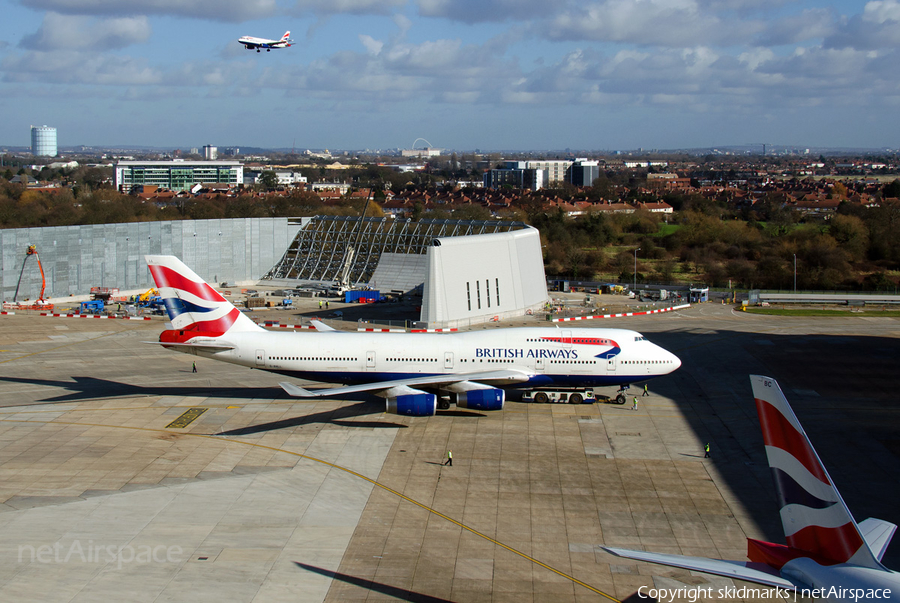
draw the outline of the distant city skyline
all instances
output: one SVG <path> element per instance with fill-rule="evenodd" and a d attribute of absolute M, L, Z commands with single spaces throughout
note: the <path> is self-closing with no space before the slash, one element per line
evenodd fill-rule
<path fill-rule="evenodd" d="M 50 124 L 58 129 L 58 147 L 127 145 L 187 149 L 204 145 L 310 149 L 409 148 L 419 136 L 446 149 L 676 149 L 765 144 L 806 147 L 879 149 L 900 147 L 900 120 L 895 118 L 900 95 L 900 0 L 599 0 L 551 2 L 532 0 L 341 0 L 199 0 L 181 5 L 164 0 L 123 3 L 110 0 L 0 0 L 4 17 L 0 24 L 0 89 L 6 108 L 0 127 L 0 145 L 28 147 L 31 124 Z M 277 38 L 290 29 L 295 46 L 270 52 L 246 51 L 236 40 L 243 35 Z"/>

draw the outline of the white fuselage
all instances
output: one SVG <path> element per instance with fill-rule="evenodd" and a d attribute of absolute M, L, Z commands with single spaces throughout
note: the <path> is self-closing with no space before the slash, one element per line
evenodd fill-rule
<path fill-rule="evenodd" d="M 265 39 L 249 36 L 243 36 L 237 41 L 249 48 L 278 48 L 288 46 L 289 44 L 287 40 L 277 40 Z"/>
<path fill-rule="evenodd" d="M 835 601 L 900 601 L 900 573 L 885 569 L 876 569 L 847 564 L 824 566 L 809 558 L 804 557 L 789 561 L 781 568 L 781 575 L 798 586 L 798 596 Z M 802 588 L 815 592 L 802 593 Z"/>
<path fill-rule="evenodd" d="M 519 386 L 545 386 L 582 387 L 626 384 L 670 373 L 682 364 L 675 355 L 648 341 L 639 333 L 629 330 L 594 328 L 564 329 L 541 327 L 537 328 L 511 328 L 459 333 L 283 332 L 229 332 L 214 341 L 234 345 L 234 349 L 217 351 L 192 348 L 199 355 L 236 364 L 315 381 L 338 383 L 364 383 L 430 375 L 475 373 L 506 369 L 519 370 L 532 376 Z"/>

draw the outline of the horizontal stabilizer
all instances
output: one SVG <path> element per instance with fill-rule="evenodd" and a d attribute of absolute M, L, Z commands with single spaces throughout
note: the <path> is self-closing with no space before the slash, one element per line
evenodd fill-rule
<path fill-rule="evenodd" d="M 858 527 L 870 549 L 880 562 L 897 528 L 895 524 L 882 520 L 873 518 L 869 518 L 859 523 Z"/>
<path fill-rule="evenodd" d="M 794 589 L 795 585 L 779 575 L 778 571 L 764 564 L 759 563 L 722 560 L 638 551 L 608 547 L 601 547 L 606 551 L 617 556 L 669 566 L 712 574 L 751 582 L 777 588 Z"/>
<path fill-rule="evenodd" d="M 315 397 L 317 395 L 303 388 L 288 382 L 280 382 L 279 385 L 284 389 L 286 393 L 293 397 Z"/>
<path fill-rule="evenodd" d="M 311 320 L 310 323 L 315 329 L 316 331 L 321 332 L 338 331 L 319 320 Z"/>

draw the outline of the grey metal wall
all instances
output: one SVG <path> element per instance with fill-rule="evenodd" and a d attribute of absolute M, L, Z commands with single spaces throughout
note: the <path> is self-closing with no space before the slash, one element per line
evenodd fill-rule
<path fill-rule="evenodd" d="M 91 287 L 115 287 L 121 290 L 149 288 L 153 283 L 143 258 L 147 254 L 176 255 L 198 274 L 211 282 L 256 281 L 278 262 L 297 233 L 299 225 L 289 224 L 287 218 L 248 218 L 235 219 L 133 223 L 0 230 L 0 299 L 12 301 L 28 245 L 36 245 L 47 279 L 46 297 L 57 298 L 88 294 Z M 23 276 L 18 299 L 35 299 L 40 291 L 40 275 L 33 257 Z"/>
<path fill-rule="evenodd" d="M 428 270 L 424 286 L 421 319 L 431 327 L 457 327 L 481 323 L 495 317 L 499 319 L 523 315 L 529 310 L 538 311 L 548 298 L 538 229 L 528 228 L 502 233 L 436 239 L 428 251 Z"/>

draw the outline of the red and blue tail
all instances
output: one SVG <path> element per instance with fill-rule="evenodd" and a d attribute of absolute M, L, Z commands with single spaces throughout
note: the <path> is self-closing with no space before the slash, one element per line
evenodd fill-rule
<path fill-rule="evenodd" d="M 263 330 L 254 323 L 175 256 L 145 256 L 147 264 L 158 289 L 173 327 L 172 340 L 183 342 L 196 336 L 217 337 L 229 332 Z"/>
<path fill-rule="evenodd" d="M 759 376 L 750 376 L 769 464 L 773 477 L 779 502 L 781 519 L 788 547 L 750 540 L 748 554 L 753 561 L 762 561 L 778 567 L 791 558 L 802 556 L 811 557 L 824 564 L 845 563 L 883 569 L 872 552 L 780 388 L 773 378 Z"/>

